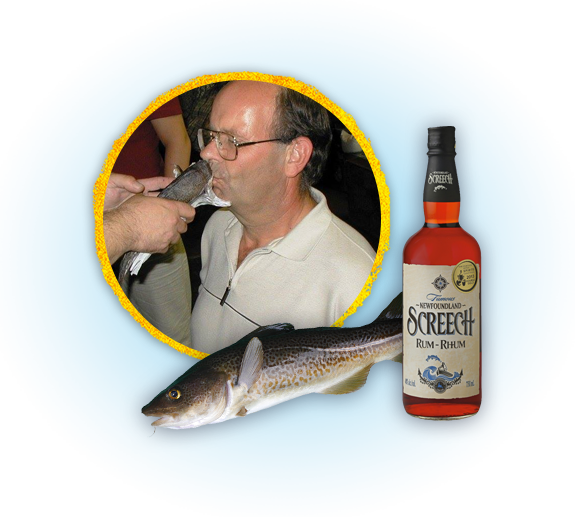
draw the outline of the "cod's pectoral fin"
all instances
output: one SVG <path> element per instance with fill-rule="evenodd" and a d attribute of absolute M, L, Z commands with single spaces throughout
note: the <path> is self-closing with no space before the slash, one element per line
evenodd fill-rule
<path fill-rule="evenodd" d="M 351 376 L 340 382 L 318 393 L 327 394 L 347 394 L 356 391 L 362 387 L 365 383 L 370 370 L 374 363 L 371 363 Z"/>
<path fill-rule="evenodd" d="M 254 336 L 249 342 L 246 348 L 242 359 L 238 379 L 238 385 L 243 385 L 248 391 L 259 377 L 263 364 L 263 346 L 261 340 Z"/>
<path fill-rule="evenodd" d="M 238 412 L 236 415 L 238 417 L 245 417 L 248 412 L 248 410 L 244 407 L 242 407 Z"/>
<path fill-rule="evenodd" d="M 400 363 L 402 363 L 403 359 L 403 353 L 401 353 L 392 359 L 392 361 Z"/>

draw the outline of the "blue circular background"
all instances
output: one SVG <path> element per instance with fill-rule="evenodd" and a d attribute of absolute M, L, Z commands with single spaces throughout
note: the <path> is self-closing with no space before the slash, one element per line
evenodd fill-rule
<path fill-rule="evenodd" d="M 83 455 L 105 471 L 144 492 L 196 511 L 219 515 L 283 515 L 356 515 L 393 505 L 439 487 L 481 461 L 512 435 L 543 399 L 560 370 L 571 347 L 573 324 L 534 327 L 528 307 L 543 295 L 539 279 L 547 275 L 543 296 L 553 301 L 554 321 L 570 321 L 568 291 L 544 265 L 573 255 L 573 241 L 564 238 L 573 188 L 569 165 L 550 131 L 523 95 L 503 75 L 472 52 L 445 35 L 403 17 L 371 7 L 325 0 L 304 5 L 310 19 L 320 20 L 311 37 L 307 28 L 282 17 L 266 23 L 275 8 L 263 1 L 249 0 L 213 4 L 158 20 L 101 50 L 63 80 L 38 108 L 13 145 L 1 172 L 15 177 L 32 156 L 42 156 L 43 177 L 66 175 L 66 195 L 44 206 L 46 231 L 38 245 L 44 254 L 24 254 L 18 267 L 29 274 L 5 276 L 5 291 L 13 293 L 1 350 L 15 377 L 49 426 Z M 477 238 L 483 250 L 484 403 L 480 413 L 470 420 L 440 425 L 408 418 L 401 405 L 401 368 L 396 363 L 375 366 L 363 391 L 344 397 L 308 396 L 240 420 L 178 433 L 161 430 L 150 440 L 151 428 L 139 410 L 149 399 L 194 362 L 148 336 L 121 307 L 102 277 L 94 251 L 91 189 L 111 143 L 154 96 L 194 76 L 234 70 L 250 70 L 291 76 L 313 85 L 354 116 L 381 161 L 391 192 L 391 250 L 385 255 L 383 269 L 364 307 L 345 324 L 357 326 L 371 321 L 401 288 L 401 252 L 406 239 L 422 225 L 421 196 L 427 126 L 456 125 L 464 228 Z M 354 56 L 353 72 L 342 72 L 339 54 L 295 51 L 284 39 L 310 42 L 330 39 L 334 27 L 344 28 L 347 42 L 362 41 Z M 239 51 L 196 52 L 193 43 L 175 44 L 173 36 L 214 23 L 229 41 L 242 37 Z M 445 461 L 440 470 L 417 470 L 437 444 Z M 2 204 L 2 216 L 9 221 L 20 200 L 13 197 Z M 20 242 L 20 227 L 7 225 L 6 242 Z M 439 56 L 457 72 L 445 77 L 432 56 Z M 531 370 L 537 356 L 537 373 L 527 384 L 516 381 Z M 82 105 L 84 122 L 79 131 L 70 125 Z M 40 288 L 43 311 L 38 312 L 30 293 Z M 150 58 L 161 56 L 162 68 L 150 67 Z M 39 286 L 33 271 L 48 271 Z M 63 135 L 66 141 L 64 162 L 60 151 Z M 303 2 L 295 0 L 289 4 L 295 12 Z M 251 488 L 258 497 L 245 496 Z"/>

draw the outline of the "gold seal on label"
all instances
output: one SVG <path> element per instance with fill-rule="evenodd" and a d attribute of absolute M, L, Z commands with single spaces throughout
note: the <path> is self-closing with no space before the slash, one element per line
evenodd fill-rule
<path fill-rule="evenodd" d="M 477 284 L 478 280 L 478 270 L 476 264 L 470 260 L 463 260 L 454 267 L 452 275 L 453 285 L 460 291 L 466 293 L 471 292 Z"/>

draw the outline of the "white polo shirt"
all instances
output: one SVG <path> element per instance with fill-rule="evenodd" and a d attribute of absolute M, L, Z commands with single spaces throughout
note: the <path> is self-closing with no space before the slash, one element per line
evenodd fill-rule
<path fill-rule="evenodd" d="M 361 291 L 370 274 L 376 254 L 368 242 L 359 233 L 330 212 L 324 195 L 316 189 L 310 189 L 317 204 L 301 222 L 285 236 L 251 252 L 237 268 L 238 251 L 243 228 L 237 218 L 227 209 L 218 210 L 209 220 L 202 235 L 201 252 L 202 256 L 201 285 L 193 309 L 191 323 L 192 348 L 208 353 L 212 353 L 233 343 L 260 326 L 278 323 L 291 323 L 296 329 L 330 326 L 346 312 Z"/>

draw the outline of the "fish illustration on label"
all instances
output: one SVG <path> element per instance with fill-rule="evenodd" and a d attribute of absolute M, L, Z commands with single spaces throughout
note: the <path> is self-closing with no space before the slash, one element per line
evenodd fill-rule
<path fill-rule="evenodd" d="M 421 383 L 426 385 L 437 393 L 441 394 L 453 386 L 461 382 L 463 375 L 463 369 L 459 372 L 455 371 L 454 373 L 449 372 L 445 363 L 437 355 L 430 355 L 426 360 L 427 362 L 431 360 L 441 363 L 440 366 L 431 365 L 425 368 L 423 374 L 418 368 L 418 375 Z"/>

